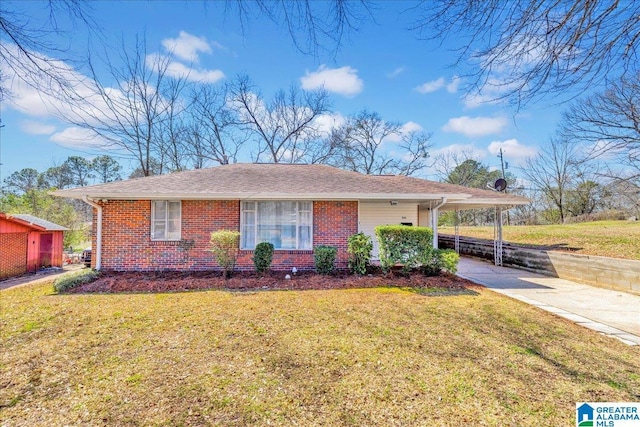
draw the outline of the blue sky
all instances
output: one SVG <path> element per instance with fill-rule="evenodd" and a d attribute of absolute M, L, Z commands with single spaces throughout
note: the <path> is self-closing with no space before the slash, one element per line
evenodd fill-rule
<path fill-rule="evenodd" d="M 268 99 L 277 89 L 287 89 L 291 84 L 312 90 L 322 85 L 330 91 L 334 110 L 338 116 L 349 116 L 365 108 L 379 113 L 385 120 L 402 122 L 407 130 L 422 130 L 433 133 L 431 158 L 447 151 L 459 151 L 476 158 L 493 167 L 499 166 L 497 152 L 502 147 L 506 160 L 513 166 L 519 165 L 553 134 L 563 108 L 545 103 L 532 104 L 519 111 L 504 103 L 484 102 L 477 96 L 465 96 L 465 74 L 473 70 L 473 65 L 464 63 L 452 68 L 456 56 L 449 45 L 438 46 L 416 38 L 417 34 L 408 30 L 414 17 L 403 2 L 376 3 L 375 21 L 347 35 L 339 51 L 309 55 L 298 52 L 287 32 L 266 19 L 255 18 L 242 29 L 235 15 L 223 15 L 222 3 L 180 2 L 92 2 L 91 14 L 101 31 L 90 36 L 81 25 L 52 42 L 70 47 L 67 56 L 83 57 L 89 47 L 95 57 L 101 54 L 101 43 L 115 49 L 122 43 L 133 44 L 136 35 L 145 36 L 149 54 L 172 54 L 172 68 L 176 73 L 189 69 L 192 76 L 220 84 L 240 73 L 248 74 Z M 104 152 L 88 149 L 86 144 L 79 145 L 80 134 L 46 108 L 46 98 L 15 82 L 12 97 L 2 102 L 1 179 L 22 168 L 34 168 L 40 171 L 61 163 L 70 155 L 93 156 Z M 21 2 L 20 9 L 37 22 L 44 17 L 46 2 Z M 430 179 L 438 179 L 434 169 L 421 174 Z M 127 160 L 118 159 L 128 172 L 133 164 Z M 81 68 L 71 68 L 70 73 L 85 73 Z"/>

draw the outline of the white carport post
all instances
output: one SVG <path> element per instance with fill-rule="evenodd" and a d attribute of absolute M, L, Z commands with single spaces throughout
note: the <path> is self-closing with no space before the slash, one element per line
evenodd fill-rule
<path fill-rule="evenodd" d="M 102 206 L 96 203 L 85 195 L 82 198 L 83 201 L 93 207 L 97 209 L 97 219 L 96 242 L 95 267 L 96 270 L 101 270 L 102 239 L 102 226 L 103 210 Z"/>
<path fill-rule="evenodd" d="M 502 266 L 503 245 L 502 230 L 502 207 L 496 204 L 495 208 L 494 231 L 494 264 L 497 266 Z"/>
<path fill-rule="evenodd" d="M 438 248 L 438 209 L 445 204 L 447 200 L 446 197 L 442 197 L 440 203 L 435 206 L 431 207 L 431 217 L 433 237 L 433 248 L 436 249 Z"/>

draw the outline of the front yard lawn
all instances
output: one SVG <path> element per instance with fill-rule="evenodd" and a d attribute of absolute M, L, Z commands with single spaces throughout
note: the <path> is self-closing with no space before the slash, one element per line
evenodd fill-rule
<path fill-rule="evenodd" d="M 50 283 L 1 291 L 0 425 L 12 426 L 111 425 L 329 426 L 494 425 L 574 425 L 576 401 L 640 401 L 640 350 L 479 287 L 476 295 L 425 296 L 410 289 L 384 288 L 333 290 L 235 292 L 219 290 L 154 294 L 53 294 Z"/>

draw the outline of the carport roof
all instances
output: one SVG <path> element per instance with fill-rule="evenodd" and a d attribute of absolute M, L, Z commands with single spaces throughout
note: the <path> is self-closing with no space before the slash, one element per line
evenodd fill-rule
<path fill-rule="evenodd" d="M 477 189 L 411 177 L 390 175 L 368 175 L 324 165 L 288 164 L 233 164 L 115 182 L 52 192 L 56 196 L 80 199 L 86 197 L 93 200 L 163 200 L 170 199 L 193 200 L 353 200 L 388 201 L 392 200 L 425 203 L 446 198 L 448 204 L 464 209 L 468 206 L 516 205 L 529 204 L 529 199 L 487 190 Z"/>

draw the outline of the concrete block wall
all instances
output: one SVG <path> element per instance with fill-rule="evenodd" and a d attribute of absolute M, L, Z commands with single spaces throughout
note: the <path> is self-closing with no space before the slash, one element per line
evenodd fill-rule
<path fill-rule="evenodd" d="M 640 261 L 597 256 L 576 254 L 568 252 L 539 250 L 510 244 L 503 244 L 503 265 L 522 269 L 600 287 L 640 294 Z M 460 254 L 468 255 L 493 260 L 493 241 L 489 240 L 460 237 Z M 439 235 L 439 248 L 454 248 L 454 236 L 448 235 Z"/>

